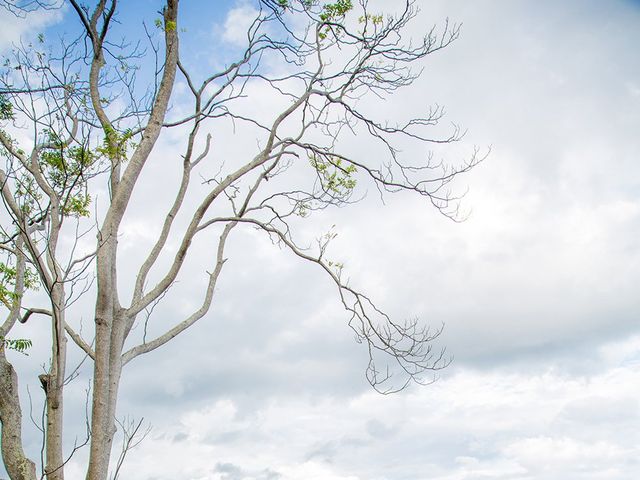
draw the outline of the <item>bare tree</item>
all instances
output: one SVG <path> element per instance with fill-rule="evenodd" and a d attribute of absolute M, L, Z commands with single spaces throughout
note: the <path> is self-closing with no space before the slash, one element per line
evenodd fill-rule
<path fill-rule="evenodd" d="M 375 117 L 366 106 L 412 84 L 419 74 L 421 61 L 456 40 L 460 28 L 447 22 L 417 41 L 404 39 L 403 31 L 417 13 L 413 0 L 407 0 L 398 13 L 390 17 L 370 10 L 366 0 L 326 3 L 304 0 L 264 0 L 256 2 L 257 16 L 246 32 L 246 44 L 237 60 L 204 77 L 180 54 L 179 0 L 167 0 L 154 26 L 144 25 L 146 47 L 113 38 L 111 30 L 120 10 L 117 0 L 99 0 L 91 7 L 67 0 L 80 25 L 77 37 L 49 47 L 41 36 L 35 45 L 17 45 L 5 63 L 0 82 L 1 121 L 0 142 L 4 165 L 0 171 L 3 211 L 0 242 L 7 314 L 0 335 L 9 343 L 12 326 L 37 314 L 51 321 L 51 359 L 48 370 L 40 379 L 46 396 L 45 459 L 42 472 L 48 480 L 63 480 L 66 459 L 62 443 L 68 338 L 93 362 L 90 422 L 90 452 L 86 479 L 107 479 L 116 424 L 116 406 L 123 367 L 135 358 L 165 344 L 207 315 L 226 259 L 225 251 L 235 229 L 256 228 L 304 262 L 314 263 L 334 283 L 356 337 L 370 352 L 366 375 L 372 386 L 384 394 L 432 379 L 433 372 L 447 365 L 447 357 L 431 343 L 441 333 L 413 321 L 398 323 L 342 278 L 343 265 L 325 258 L 333 233 L 322 235 L 313 249 L 296 241 L 296 226 L 313 211 L 357 201 L 369 184 L 381 192 L 411 191 L 423 197 L 445 216 L 459 221 L 458 198 L 450 192 L 450 182 L 482 161 L 476 150 L 458 166 L 435 161 L 431 158 L 405 158 L 397 147 L 405 142 L 424 144 L 456 142 L 463 134 L 456 126 L 442 138 L 432 138 L 428 132 L 444 115 L 442 108 L 432 108 L 424 116 L 397 123 Z M 126 302 L 119 297 L 126 283 L 119 278 L 118 257 L 123 222 L 143 170 L 155 159 L 181 165 L 172 201 L 150 250 L 138 252 L 142 260 Z M 151 310 L 162 307 L 162 300 L 181 275 L 195 239 L 214 231 L 217 244 L 208 258 L 207 282 L 197 309 L 154 338 L 147 338 L 146 327 Z M 0 346 L 2 445 L 3 460 L 12 479 L 36 479 L 36 465 L 24 455 L 21 442 L 21 413 L 16 374 L 6 357 L 4 343 Z M 213 158 L 211 132 L 230 122 L 253 130 L 258 145 L 252 157 L 225 162 Z M 86 340 L 66 317 L 70 307 L 80 296 L 95 295 L 94 328 Z M 268 90 L 283 106 L 279 111 L 259 114 L 246 107 L 257 87 Z M 182 156 L 168 158 L 156 147 L 163 131 L 184 131 Z M 342 146 L 345 136 L 379 144 L 379 158 L 364 158 Z M 46 295 L 47 305 L 28 305 L 25 290 L 39 284 Z M 125 448 L 115 468 L 115 477 L 140 426 L 133 424 L 125 430 Z M 20 13 L 35 7 L 50 8 L 54 3 L 31 1 L 22 5 L 9 2 Z M 108 200 L 92 208 L 92 191 L 108 190 Z M 175 90 L 178 77 L 187 85 L 188 101 Z M 87 251 L 88 233 L 97 235 L 93 247 Z M 178 239 L 175 251 L 167 248 L 169 238 Z M 191 107 L 171 111 L 170 102 Z M 142 70 L 149 58 L 153 59 L 150 73 Z M 140 321 L 145 324 L 144 335 L 134 328 Z M 194 174 L 206 179 L 194 187 Z M 197 202 L 188 194 L 198 191 Z"/>

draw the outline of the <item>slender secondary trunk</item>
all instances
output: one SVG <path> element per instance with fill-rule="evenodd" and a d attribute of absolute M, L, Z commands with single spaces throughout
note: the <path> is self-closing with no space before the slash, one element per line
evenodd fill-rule
<path fill-rule="evenodd" d="M 52 290 L 51 297 L 53 307 L 52 328 L 53 341 L 51 366 L 48 374 L 40 376 L 41 382 L 46 394 L 46 460 L 45 473 L 48 480 L 64 480 L 63 429 L 63 395 L 65 375 L 67 341 L 64 330 L 65 315 L 64 298 L 64 291 L 61 284 L 55 284 Z"/>
<path fill-rule="evenodd" d="M 6 358 L 4 348 L 0 345 L 0 421 L 2 425 L 0 438 L 3 462 L 11 480 L 36 480 L 36 467 L 34 462 L 27 458 L 23 450 L 22 441 L 22 416 L 19 399 L 17 375 L 13 367 Z"/>
<path fill-rule="evenodd" d="M 49 374 L 41 376 L 41 381 L 46 387 L 46 462 L 45 471 L 47 480 L 64 480 L 63 434 L 63 395 L 62 378 L 59 371 L 54 374 Z"/>

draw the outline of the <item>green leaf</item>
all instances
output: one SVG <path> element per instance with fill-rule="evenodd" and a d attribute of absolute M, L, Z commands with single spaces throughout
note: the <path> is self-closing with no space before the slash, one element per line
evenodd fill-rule
<path fill-rule="evenodd" d="M 321 183 L 323 190 L 337 197 L 348 197 L 355 187 L 357 182 L 353 175 L 357 171 L 356 167 L 352 164 L 345 165 L 341 158 L 329 155 L 325 157 L 314 153 L 309 157 L 311 165 L 315 168 Z"/>
<path fill-rule="evenodd" d="M 32 347 L 32 341 L 29 339 L 11 339 L 0 337 L 0 345 L 4 348 L 16 351 L 23 354 L 27 355 L 26 350 Z"/>
<path fill-rule="evenodd" d="M 5 95 L 0 94 L 0 120 L 9 120 L 13 119 L 13 107 Z"/>

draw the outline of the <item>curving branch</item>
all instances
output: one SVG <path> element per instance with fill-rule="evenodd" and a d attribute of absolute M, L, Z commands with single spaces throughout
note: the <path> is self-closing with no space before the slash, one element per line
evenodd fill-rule
<path fill-rule="evenodd" d="M 95 359 L 95 354 L 93 350 L 90 346 L 69 324 L 65 322 L 64 327 L 65 330 L 76 344 L 79 347 L 91 358 Z M 22 316 L 18 320 L 22 323 L 26 323 L 33 314 L 39 314 L 53 317 L 53 313 L 49 310 L 40 308 L 28 308 Z"/>
<path fill-rule="evenodd" d="M 327 246 L 333 236 L 326 235 L 318 241 L 318 254 L 314 255 L 297 245 L 288 232 L 282 231 L 271 223 L 247 217 L 220 217 L 209 220 L 208 224 L 233 223 L 254 225 L 275 238 L 276 242 L 283 245 L 296 256 L 303 260 L 317 265 L 327 274 L 337 288 L 343 306 L 351 315 L 349 325 L 355 333 L 358 342 L 366 344 L 369 355 L 369 360 L 366 372 L 367 379 L 373 388 L 384 394 L 394 393 L 404 389 L 412 382 L 426 384 L 433 382 L 435 378 L 432 374 L 450 365 L 451 359 L 445 356 L 446 349 L 434 350 L 433 343 L 441 334 L 442 328 L 434 330 L 427 326 L 421 326 L 417 320 L 409 320 L 402 324 L 395 322 L 383 311 L 378 308 L 369 297 L 345 283 L 341 278 L 342 266 L 324 258 Z M 376 357 L 377 353 L 392 359 L 405 377 L 398 386 L 390 385 L 395 376 L 388 368 L 382 372 L 377 366 Z M 380 320 L 376 321 L 376 315 Z"/>
<path fill-rule="evenodd" d="M 233 221 L 226 225 L 219 239 L 218 244 L 215 267 L 212 273 L 209 274 L 209 279 L 202 304 L 197 310 L 184 320 L 178 323 L 172 328 L 158 337 L 148 342 L 141 344 L 130 349 L 122 355 L 122 363 L 126 364 L 134 358 L 142 354 L 147 353 L 163 345 L 187 329 L 203 317 L 209 310 L 211 305 L 216 284 L 226 260 L 224 257 L 224 251 L 229 233 L 236 226 L 237 222 Z"/>

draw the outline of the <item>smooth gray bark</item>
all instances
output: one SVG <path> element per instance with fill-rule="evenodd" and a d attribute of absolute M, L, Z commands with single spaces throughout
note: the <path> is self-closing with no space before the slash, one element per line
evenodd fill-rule
<path fill-rule="evenodd" d="M 117 297 L 118 286 L 116 266 L 119 228 L 136 182 L 160 134 L 176 76 L 178 57 L 178 0 L 168 0 L 163 13 L 165 29 L 165 65 L 159 89 L 142 139 L 134 151 L 121 178 L 111 177 L 112 199 L 98 235 L 97 274 L 97 297 L 95 315 L 96 340 L 91 418 L 92 435 L 87 480 L 106 480 L 109 470 L 109 464 L 115 429 L 115 414 L 122 367 L 122 351 L 128 326 L 134 320 L 125 315 Z M 101 52 L 96 52 L 90 78 L 93 104 L 96 111 L 102 112 L 98 87 L 99 70 L 101 65 Z M 104 126 L 109 125 L 105 114 L 100 120 Z M 119 165 L 119 159 L 113 159 L 113 163 Z"/>

